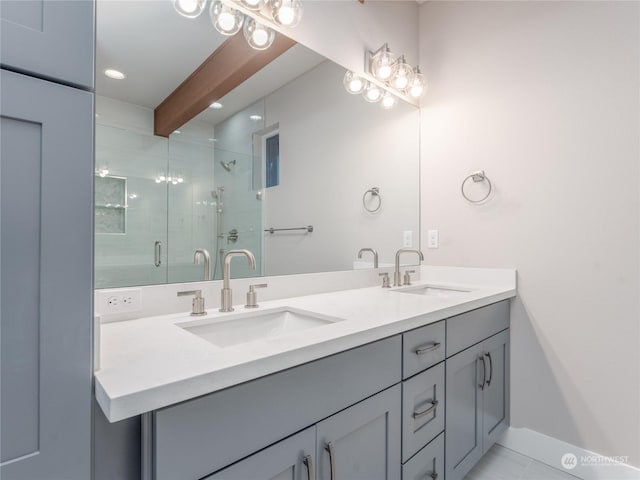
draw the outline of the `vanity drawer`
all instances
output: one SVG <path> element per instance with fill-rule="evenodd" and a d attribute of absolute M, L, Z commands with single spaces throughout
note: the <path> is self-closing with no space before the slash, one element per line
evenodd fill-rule
<path fill-rule="evenodd" d="M 440 364 L 402 383 L 402 461 L 406 461 L 445 429 L 445 363 Z"/>
<path fill-rule="evenodd" d="M 505 300 L 500 302 L 493 304 L 450 318 L 446 320 L 446 350 L 447 358 L 509 327 L 509 300 Z"/>
<path fill-rule="evenodd" d="M 403 465 L 402 470 L 402 480 L 409 480 L 444 479 L 444 431 L 435 439 L 414 456 L 410 461 Z"/>
<path fill-rule="evenodd" d="M 403 379 L 408 378 L 436 364 L 445 359 L 445 337 L 446 331 L 445 320 L 416 329 L 412 330 L 403 334 Z"/>

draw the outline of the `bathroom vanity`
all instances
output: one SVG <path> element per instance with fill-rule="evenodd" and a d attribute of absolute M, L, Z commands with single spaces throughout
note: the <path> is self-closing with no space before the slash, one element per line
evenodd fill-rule
<path fill-rule="evenodd" d="M 462 479 L 507 427 L 509 420 L 509 299 L 515 295 L 515 284 L 490 285 L 426 281 L 411 286 L 392 289 L 370 287 L 263 302 L 256 312 L 212 313 L 201 319 L 175 314 L 102 325 L 103 369 L 96 373 L 98 400 L 110 422 L 142 414 L 143 479 L 252 479 L 261 478 L 328 479 Z M 264 332 L 244 343 L 227 332 L 232 322 L 241 329 L 255 320 L 270 322 L 275 318 L 291 322 L 316 320 L 320 323 L 282 333 Z"/>

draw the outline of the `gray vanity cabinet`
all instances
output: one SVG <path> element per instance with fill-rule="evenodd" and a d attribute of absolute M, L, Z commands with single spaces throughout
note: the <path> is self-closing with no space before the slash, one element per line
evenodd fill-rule
<path fill-rule="evenodd" d="M 92 279 L 92 206 L 93 150 L 92 140 L 93 98 L 91 93 L 12 72 L 0 70 L 0 113 L 0 260 L 2 265 L 0 287 L 0 328 L 2 332 L 0 350 L 0 415 L 2 419 L 0 477 L 4 480 L 85 480 L 91 477 L 91 439 L 92 379 L 91 371 Z"/>
<path fill-rule="evenodd" d="M 277 443 L 219 472 L 205 478 L 204 480 L 313 480 L 315 465 L 313 461 L 316 444 L 316 427 L 311 427 L 303 431 Z"/>
<path fill-rule="evenodd" d="M 93 88 L 94 23 L 94 0 L 1 0 L 0 5 L 0 63 L 3 67 L 63 83 L 86 88 Z"/>
<path fill-rule="evenodd" d="M 318 459 L 317 480 L 347 479 L 352 480 L 400 480 L 401 471 L 400 454 L 400 423 L 401 397 L 400 384 L 357 404 L 317 424 L 317 450 L 316 457 Z"/>
<path fill-rule="evenodd" d="M 461 480 L 506 429 L 509 421 L 508 377 L 509 330 L 506 330 L 447 359 L 446 386 L 447 407 L 446 412 L 446 480 Z"/>

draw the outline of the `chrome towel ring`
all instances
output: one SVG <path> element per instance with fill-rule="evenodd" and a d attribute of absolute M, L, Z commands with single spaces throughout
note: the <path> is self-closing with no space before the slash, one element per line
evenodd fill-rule
<path fill-rule="evenodd" d="M 365 192 L 362 198 L 363 208 L 364 206 L 365 210 L 371 213 L 374 213 L 380 210 L 382 204 L 382 200 L 379 187 L 372 187 Z M 377 202 L 374 202 L 375 207 L 369 205 L 369 202 L 367 202 L 367 197 L 370 197 L 369 201 L 371 202 L 375 199 L 377 199 Z"/>
<path fill-rule="evenodd" d="M 492 184 L 488 176 L 486 176 L 485 172 L 482 170 L 474 172 L 466 177 L 463 181 L 461 185 L 461 192 L 463 196 L 468 202 L 476 204 L 481 203 L 488 199 L 492 192 Z M 486 181 L 489 188 L 487 193 L 482 198 L 478 199 L 472 199 L 466 194 L 465 190 L 465 186 L 468 180 L 472 179 L 474 183 Z"/>

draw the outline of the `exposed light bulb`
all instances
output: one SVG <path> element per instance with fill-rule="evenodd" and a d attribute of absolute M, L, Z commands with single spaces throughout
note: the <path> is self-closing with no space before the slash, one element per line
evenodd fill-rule
<path fill-rule="evenodd" d="M 302 17 L 303 9 L 302 5 L 299 0 L 271 0 L 272 10 L 272 17 L 277 24 L 288 27 L 292 27 L 297 25 Z"/>
<path fill-rule="evenodd" d="M 398 60 L 395 69 L 394 75 L 391 81 L 392 86 L 400 90 L 405 90 L 409 86 L 413 79 L 414 75 L 413 68 L 407 63 L 403 55 Z"/>
<path fill-rule="evenodd" d="M 236 34 L 241 28 L 245 17 L 238 11 L 224 4 L 220 0 L 212 2 L 210 9 L 210 18 L 213 25 L 216 30 L 223 35 L 230 36 Z"/>
<path fill-rule="evenodd" d="M 382 100 L 382 107 L 385 109 L 390 109 L 392 108 L 396 105 L 397 101 L 395 97 L 391 94 L 387 92 L 383 95 Z"/>
<path fill-rule="evenodd" d="M 206 0 L 173 0 L 173 5 L 175 10 L 181 15 L 187 18 L 196 18 L 201 14 L 204 9 L 206 4 Z"/>
<path fill-rule="evenodd" d="M 369 83 L 365 90 L 363 92 L 363 96 L 366 101 L 373 103 L 380 101 L 382 97 L 382 91 L 376 84 Z"/>
<path fill-rule="evenodd" d="M 275 32 L 263 24 L 252 18 L 248 18 L 246 19 L 243 31 L 245 38 L 251 47 L 257 50 L 264 50 L 270 47 L 275 38 Z"/>
<path fill-rule="evenodd" d="M 346 91 L 352 94 L 358 94 L 362 92 L 365 88 L 366 84 L 365 80 L 358 75 L 351 71 L 347 71 L 343 81 Z"/>
<path fill-rule="evenodd" d="M 426 81 L 424 76 L 420 70 L 417 66 L 414 71 L 414 77 L 408 89 L 409 95 L 414 98 L 418 98 L 422 96 L 426 88 Z"/>
<path fill-rule="evenodd" d="M 263 46 L 267 43 L 268 39 L 268 34 L 266 30 L 266 29 L 259 28 L 261 29 L 255 29 L 252 35 L 253 42 L 258 46 Z"/>
<path fill-rule="evenodd" d="M 389 49 L 388 44 L 384 44 L 377 52 L 372 55 L 370 62 L 370 69 L 372 74 L 378 79 L 382 81 L 387 81 L 392 77 L 396 63 L 396 59 Z"/>
<path fill-rule="evenodd" d="M 229 12 L 221 12 L 218 17 L 218 23 L 221 29 L 225 31 L 232 31 L 235 26 L 235 19 L 233 15 Z"/>

